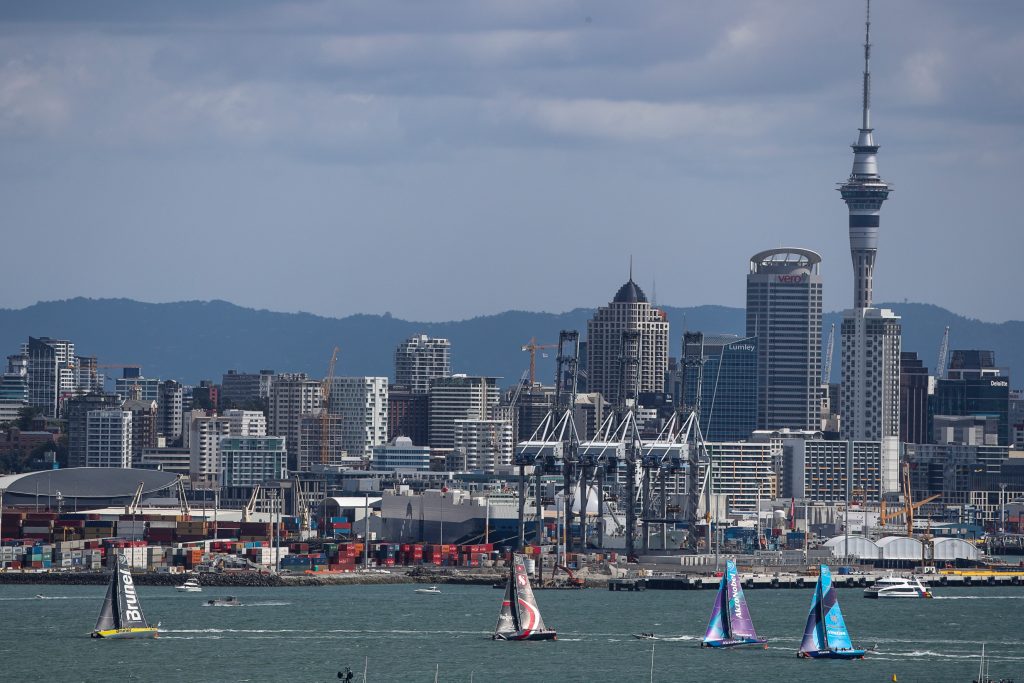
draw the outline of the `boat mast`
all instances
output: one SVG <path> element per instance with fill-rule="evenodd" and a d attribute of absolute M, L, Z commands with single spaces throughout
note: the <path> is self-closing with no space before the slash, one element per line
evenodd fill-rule
<path fill-rule="evenodd" d="M 823 642 L 826 650 L 830 649 L 824 611 L 824 594 L 821 570 L 819 566 L 819 579 L 816 586 L 816 590 L 818 594 L 818 622 L 821 629 Z"/>

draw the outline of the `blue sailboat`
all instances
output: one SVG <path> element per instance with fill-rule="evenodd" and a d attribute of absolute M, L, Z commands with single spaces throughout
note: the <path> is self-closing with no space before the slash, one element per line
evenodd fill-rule
<path fill-rule="evenodd" d="M 767 640 L 757 636 L 752 622 L 734 560 L 728 560 L 718 591 L 705 636 L 700 646 L 718 648 L 755 644 L 766 644 Z"/>
<path fill-rule="evenodd" d="M 829 567 L 822 563 L 812 599 L 802 643 L 796 656 L 804 658 L 858 659 L 863 659 L 866 651 L 854 648 L 841 611 L 833 584 Z"/>

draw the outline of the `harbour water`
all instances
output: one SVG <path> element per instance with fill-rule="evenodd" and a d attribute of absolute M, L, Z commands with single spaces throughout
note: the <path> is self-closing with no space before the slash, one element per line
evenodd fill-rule
<path fill-rule="evenodd" d="M 442 585 L 440 595 L 415 594 L 413 585 L 351 586 L 267 589 L 206 589 L 201 593 L 177 593 L 173 588 L 141 587 L 140 595 L 149 620 L 162 622 L 160 639 L 152 641 L 97 641 L 89 638 L 105 589 L 101 586 L 28 586 L 0 585 L 0 679 L 12 681 L 330 681 L 344 665 L 352 667 L 359 682 L 366 657 L 369 681 L 433 681 L 436 667 L 439 681 L 649 681 L 653 656 L 654 681 L 891 681 L 970 681 L 976 674 L 983 641 L 991 675 L 1024 681 L 1024 655 L 1018 635 L 1024 592 L 1018 588 L 937 589 L 934 600 L 866 600 L 859 589 L 839 589 L 840 601 L 856 646 L 877 648 L 863 661 L 812 661 L 795 658 L 809 604 L 810 590 L 758 590 L 746 594 L 759 633 L 770 640 L 770 649 L 703 650 L 698 647 L 709 613 L 714 591 L 651 591 L 626 594 L 600 590 L 537 592 L 546 623 L 559 631 L 559 641 L 531 643 L 493 642 L 490 638 L 503 592 L 488 587 Z M 233 594 L 244 604 L 239 607 L 207 607 L 206 600 Z M 630 634 L 650 630 L 664 640 L 640 641 Z"/>

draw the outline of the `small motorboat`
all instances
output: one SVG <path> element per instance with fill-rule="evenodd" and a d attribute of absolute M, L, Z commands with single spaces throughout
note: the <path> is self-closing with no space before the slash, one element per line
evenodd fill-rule
<path fill-rule="evenodd" d="M 864 597 L 869 598 L 932 598 L 933 596 L 930 590 L 921 584 L 920 579 L 892 576 L 878 579 L 875 583 L 864 590 Z"/>
<path fill-rule="evenodd" d="M 182 585 L 176 586 L 176 590 L 182 592 L 202 592 L 202 587 L 195 578 L 188 578 Z"/>
<path fill-rule="evenodd" d="M 442 592 L 435 586 L 431 586 L 428 588 L 423 588 L 415 589 L 414 593 L 425 594 L 439 594 Z"/>
<path fill-rule="evenodd" d="M 634 638 L 642 640 L 656 640 L 659 638 L 652 632 L 643 632 L 638 634 L 632 634 Z"/>
<path fill-rule="evenodd" d="M 229 596 L 225 598 L 210 599 L 206 603 L 207 606 L 223 606 L 227 607 L 234 606 L 241 606 L 242 604 L 235 596 Z"/>

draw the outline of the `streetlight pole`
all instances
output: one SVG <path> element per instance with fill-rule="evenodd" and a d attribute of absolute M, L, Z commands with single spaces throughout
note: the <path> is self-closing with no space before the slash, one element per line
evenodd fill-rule
<path fill-rule="evenodd" d="M 1000 504 L 1001 508 L 1000 523 L 1000 533 L 1005 533 L 1005 506 L 1006 502 L 1005 491 L 1007 484 L 1003 482 L 999 484 L 1000 490 Z"/>

